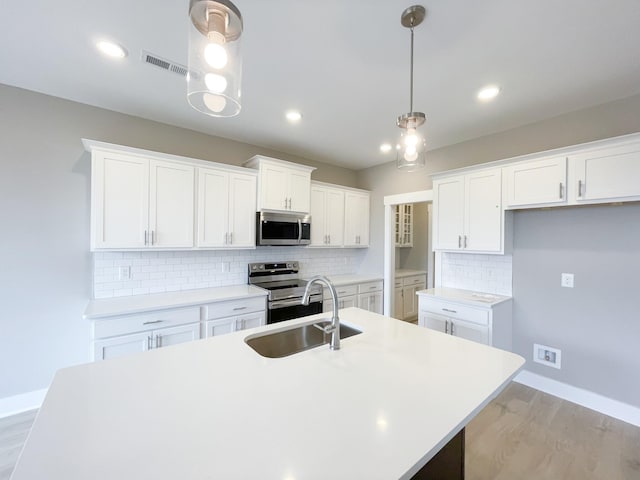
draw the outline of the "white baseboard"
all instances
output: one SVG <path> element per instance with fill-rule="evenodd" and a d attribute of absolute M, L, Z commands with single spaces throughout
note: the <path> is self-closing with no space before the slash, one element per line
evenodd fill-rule
<path fill-rule="evenodd" d="M 40 408 L 44 399 L 48 389 L 39 390 L 0 399 L 0 418 L 6 417 L 26 411 Z"/>
<path fill-rule="evenodd" d="M 526 370 L 522 370 L 514 379 L 514 381 L 574 403 L 588 408 L 639 427 L 640 425 L 640 408 L 609 398 L 593 392 L 536 374 Z"/>

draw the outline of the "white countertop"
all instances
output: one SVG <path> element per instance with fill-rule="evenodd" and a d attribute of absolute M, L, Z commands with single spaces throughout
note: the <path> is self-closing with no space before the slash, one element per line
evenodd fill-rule
<path fill-rule="evenodd" d="M 245 284 L 240 285 L 180 291 L 145 295 L 140 295 L 90 300 L 82 318 L 93 320 L 118 315 L 123 315 L 168 308 L 196 305 L 205 303 L 261 296 L 265 296 L 269 293 L 261 288 Z"/>
<path fill-rule="evenodd" d="M 513 297 L 494 294 L 451 288 L 438 287 L 425 290 L 418 291 L 417 294 L 423 296 L 431 297 L 454 302 L 484 307 L 491 307 L 498 304 L 512 299 Z"/>
<path fill-rule="evenodd" d="M 326 316 L 322 314 L 106 361 L 58 370 L 14 471 L 13 480 L 48 479 L 52 480 L 175 479 L 383 479 L 410 478 L 503 388 L 525 363 L 521 356 L 354 308 L 339 311 L 343 322 L 363 330 L 361 334 L 342 340 L 342 349 L 332 352 L 327 345 L 280 359 L 263 358 L 243 342 L 246 337 L 259 331 L 278 330 Z"/>
<path fill-rule="evenodd" d="M 334 286 L 342 286 L 347 285 L 358 284 L 383 280 L 383 276 L 369 275 L 361 275 L 350 274 L 346 275 L 327 275 L 327 278 L 331 281 Z"/>
<path fill-rule="evenodd" d="M 401 269 L 397 269 L 394 274 L 396 279 L 397 278 L 402 278 L 410 276 L 419 275 L 425 275 L 425 277 L 427 273 L 426 270 L 421 270 Z"/>

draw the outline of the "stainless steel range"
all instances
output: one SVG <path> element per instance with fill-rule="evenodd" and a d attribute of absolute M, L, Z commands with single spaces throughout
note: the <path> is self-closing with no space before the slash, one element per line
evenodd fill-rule
<path fill-rule="evenodd" d="M 322 312 L 322 287 L 318 285 L 312 285 L 309 305 L 302 305 L 301 300 L 308 282 L 298 277 L 299 263 L 295 261 L 274 263 L 249 263 L 248 268 L 248 283 L 266 289 L 268 293 L 268 306 L 267 325 L 291 319 Z"/>

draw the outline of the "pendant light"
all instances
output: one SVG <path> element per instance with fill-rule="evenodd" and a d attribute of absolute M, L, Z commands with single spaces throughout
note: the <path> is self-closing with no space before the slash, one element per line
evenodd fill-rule
<path fill-rule="evenodd" d="M 190 0 L 189 11 L 190 18 L 189 33 L 189 54 L 187 84 L 187 98 L 191 106 L 202 113 L 216 117 L 231 117 L 237 115 L 241 108 L 241 81 L 242 65 L 240 47 L 240 39 L 243 28 L 242 16 L 237 8 L 232 2 L 225 0 Z"/>
<path fill-rule="evenodd" d="M 399 142 L 396 147 L 397 161 L 397 168 L 406 171 L 412 171 L 425 166 L 426 144 L 423 134 L 418 130 L 420 126 L 424 124 L 426 118 L 424 112 L 413 112 L 413 67 L 414 27 L 418 26 L 422 22 L 426 15 L 426 11 L 424 7 L 419 5 L 414 5 L 403 11 L 401 18 L 401 24 L 405 27 L 410 29 L 411 33 L 410 96 L 410 107 L 409 112 L 399 116 L 395 124 L 402 129 Z"/>

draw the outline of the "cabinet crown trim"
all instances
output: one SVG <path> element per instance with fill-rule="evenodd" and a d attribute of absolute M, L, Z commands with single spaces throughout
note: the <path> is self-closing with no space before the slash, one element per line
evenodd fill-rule
<path fill-rule="evenodd" d="M 258 168 L 262 164 L 274 164 L 289 168 L 301 170 L 309 173 L 317 169 L 316 168 L 305 165 L 260 155 L 257 155 L 250 158 L 250 159 L 243 163 L 243 166 L 251 168 Z"/>
<path fill-rule="evenodd" d="M 371 191 L 348 186 L 346 186 L 311 180 L 311 187 L 317 186 L 318 187 L 338 189 L 340 190 L 358 192 L 356 193 L 370 194 Z"/>

